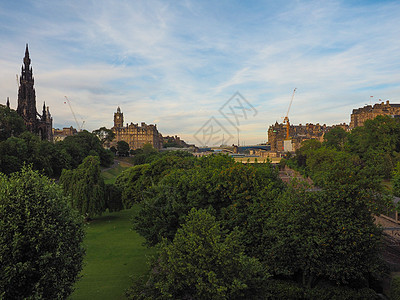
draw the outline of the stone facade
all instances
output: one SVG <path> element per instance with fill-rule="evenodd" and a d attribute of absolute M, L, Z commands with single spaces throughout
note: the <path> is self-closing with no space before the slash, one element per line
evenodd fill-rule
<path fill-rule="evenodd" d="M 143 148 L 143 145 L 147 144 L 151 144 L 155 149 L 161 149 L 163 144 L 163 139 L 162 135 L 158 131 L 156 125 L 151 124 L 147 125 L 143 121 L 140 126 L 132 123 L 128 124 L 124 127 L 124 117 L 119 106 L 116 113 L 114 113 L 114 125 L 111 129 L 115 134 L 115 139 L 111 142 L 110 146 L 116 146 L 118 141 L 124 141 L 128 143 L 132 150 Z"/>
<path fill-rule="evenodd" d="M 341 127 L 345 130 L 348 130 L 348 125 L 342 124 L 331 126 L 317 124 L 309 124 L 304 125 L 301 124 L 297 125 L 290 125 L 289 130 L 289 138 L 292 144 L 292 150 L 294 151 L 298 149 L 304 140 L 312 139 L 316 139 L 322 142 L 325 134 L 332 128 L 337 126 Z M 277 122 L 268 128 L 268 141 L 271 147 L 271 152 L 284 152 L 284 142 L 286 138 L 286 124 L 280 124 Z"/>
<path fill-rule="evenodd" d="M 58 129 L 53 129 L 53 138 L 54 142 L 60 141 L 64 140 L 67 136 L 72 136 L 76 134 L 77 134 L 77 130 L 71 126 L 72 127 L 64 127 L 62 130 Z"/>
<path fill-rule="evenodd" d="M 373 119 L 380 115 L 387 115 L 391 116 L 396 117 L 400 116 L 400 104 L 391 104 L 387 100 L 385 104 L 384 102 L 372 105 L 367 105 L 361 108 L 353 109 L 351 116 L 350 129 L 352 129 L 359 126 L 363 126 L 366 120 Z"/>
<path fill-rule="evenodd" d="M 52 124 L 53 120 L 49 111 L 49 107 L 46 107 L 44 102 L 41 116 L 36 109 L 36 98 L 34 86 L 34 81 L 32 68 L 30 65 L 31 61 L 29 55 L 28 45 L 26 45 L 25 58 L 24 56 L 20 79 L 20 84 L 18 92 L 18 103 L 17 112 L 23 119 L 27 129 L 31 132 L 38 135 L 43 140 L 47 140 L 52 141 L 53 137 L 52 132 Z"/>

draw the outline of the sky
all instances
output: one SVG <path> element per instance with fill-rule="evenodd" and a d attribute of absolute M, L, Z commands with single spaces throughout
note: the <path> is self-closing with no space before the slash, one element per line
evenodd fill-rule
<path fill-rule="evenodd" d="M 55 128 L 77 126 L 64 96 L 68 97 L 79 124 L 89 131 L 105 126 L 110 129 L 113 125 L 113 115 L 119 105 L 124 115 L 124 122 L 155 124 L 163 135 L 178 135 L 189 143 L 210 145 L 222 137 L 224 143 L 256 144 L 266 142 L 268 127 L 276 122 L 283 122 L 293 95 L 293 101 L 288 115 L 291 124 L 317 123 L 330 125 L 349 122 L 352 109 L 387 100 L 393 103 L 400 103 L 400 1 L 300 1 L 162 1 L 50 0 L 20 1 L 0 0 L 0 103 L 4 103 L 9 96 L 12 109 L 17 107 L 17 84 L 16 75 L 20 75 L 26 42 L 28 43 L 35 81 L 37 108 L 40 113 L 44 101 L 50 108 Z"/>

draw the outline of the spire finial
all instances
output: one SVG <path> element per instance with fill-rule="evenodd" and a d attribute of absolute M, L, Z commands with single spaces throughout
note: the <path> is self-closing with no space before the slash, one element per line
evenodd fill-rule
<path fill-rule="evenodd" d="M 7 103 L 6 104 L 9 109 L 10 107 L 9 96 L 8 98 L 7 96 Z"/>
<path fill-rule="evenodd" d="M 28 44 L 26 44 L 26 48 L 24 60 L 23 59 L 25 66 L 26 70 L 29 70 L 29 66 L 31 61 L 29 57 L 29 53 Z"/>

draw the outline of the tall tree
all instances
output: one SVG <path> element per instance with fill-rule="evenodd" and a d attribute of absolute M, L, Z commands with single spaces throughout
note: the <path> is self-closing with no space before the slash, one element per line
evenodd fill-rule
<path fill-rule="evenodd" d="M 78 210 L 81 214 L 87 218 L 91 218 L 96 215 L 101 214 L 105 209 L 105 198 L 104 181 L 101 176 L 100 161 L 97 156 L 89 156 L 84 159 L 82 164 L 78 166 L 78 168 L 74 170 L 63 170 L 60 180 L 65 192 L 70 195 L 70 205 L 74 208 Z"/>
<path fill-rule="evenodd" d="M 81 270 L 84 252 L 82 245 L 84 233 L 82 219 L 67 206 L 67 200 L 59 186 L 52 181 L 29 168 L 24 167 L 20 172 L 12 174 L 9 178 L 0 173 L 0 295 L 0 299 L 66 299 L 70 294 Z"/>

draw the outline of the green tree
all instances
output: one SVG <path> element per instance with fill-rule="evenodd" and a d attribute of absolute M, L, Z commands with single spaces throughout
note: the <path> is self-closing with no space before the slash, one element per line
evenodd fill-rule
<path fill-rule="evenodd" d="M 0 299 L 66 299 L 71 292 L 81 270 L 84 253 L 82 243 L 84 232 L 81 218 L 67 206 L 67 199 L 63 194 L 61 188 L 52 181 L 29 168 L 25 167 L 19 172 L 13 174 L 8 178 L 0 173 Z"/>
<path fill-rule="evenodd" d="M 268 276 L 269 276 L 257 259 L 248 257 L 244 253 L 244 248 L 239 241 L 237 230 L 226 235 L 215 218 L 204 210 L 192 209 L 187 217 L 186 221 L 178 231 L 171 244 L 164 241 L 160 247 L 158 259 L 154 262 L 147 282 L 140 285 L 133 286 L 126 296 L 136 299 L 164 299 L 168 298 L 175 299 L 257 299 L 263 295 L 263 287 Z"/>
<path fill-rule="evenodd" d="M 130 148 L 128 143 L 124 141 L 118 141 L 117 143 L 117 147 L 116 147 L 118 155 L 121 156 L 129 156 L 129 148 Z"/>
<path fill-rule="evenodd" d="M 150 245 L 156 245 L 163 237 L 171 240 L 191 208 L 212 208 L 219 219 L 230 214 L 224 214 L 223 210 L 231 205 L 236 205 L 243 209 L 249 205 L 257 198 L 265 194 L 266 190 L 279 187 L 276 171 L 272 171 L 272 166 L 268 165 L 265 167 L 268 171 L 248 165 L 233 162 L 232 164 L 222 156 L 215 156 L 209 159 L 200 161 L 200 165 L 187 169 L 174 169 L 163 177 L 157 184 L 150 188 L 141 204 L 138 214 L 134 220 L 134 228 L 146 238 L 146 242 Z M 227 222 L 231 229 L 242 224 L 236 222 Z M 245 215 L 240 214 L 243 220 Z"/>
<path fill-rule="evenodd" d="M 339 127 L 334 127 L 328 132 L 324 135 L 324 143 L 323 143 L 325 146 L 333 148 L 337 150 L 344 150 L 346 145 L 349 133 L 346 132 L 343 128 Z"/>
<path fill-rule="evenodd" d="M 300 189 L 296 190 L 290 189 L 275 203 L 276 207 L 268 220 L 270 228 L 265 231 L 270 247 L 265 249 L 265 262 L 276 275 L 301 275 L 303 284 L 311 288 L 320 279 L 327 279 L 338 284 L 346 284 L 356 281 L 367 286 L 369 276 L 378 274 L 384 270 L 380 255 L 381 231 L 374 223 L 373 214 L 377 213 L 378 208 L 376 204 L 378 195 L 352 187 L 339 186 L 335 189 L 329 189 L 319 192 L 309 192 Z"/>
<path fill-rule="evenodd" d="M 26 130 L 23 119 L 18 115 L 16 111 L 9 108 L 5 106 L 0 104 L 0 142 L 5 140 L 12 136 L 17 136 Z"/>
<path fill-rule="evenodd" d="M 101 214 L 105 209 L 105 190 L 103 177 L 101 177 L 100 162 L 98 156 L 89 156 L 84 159 L 82 164 L 78 166 L 78 168 L 74 170 L 63 170 L 60 180 L 66 194 L 70 195 L 70 205 L 81 213 L 85 218 L 89 219 L 96 215 Z"/>
<path fill-rule="evenodd" d="M 111 165 L 113 161 L 113 155 L 111 151 L 103 148 L 101 143 L 99 139 L 96 135 L 89 132 L 85 130 L 73 136 L 69 136 L 64 139 L 61 143 L 63 149 L 68 153 L 71 158 L 71 163 L 70 161 L 71 168 L 76 168 L 80 164 L 81 164 L 84 158 L 95 153 L 100 158 L 100 162 L 102 166 L 106 167 Z"/>

